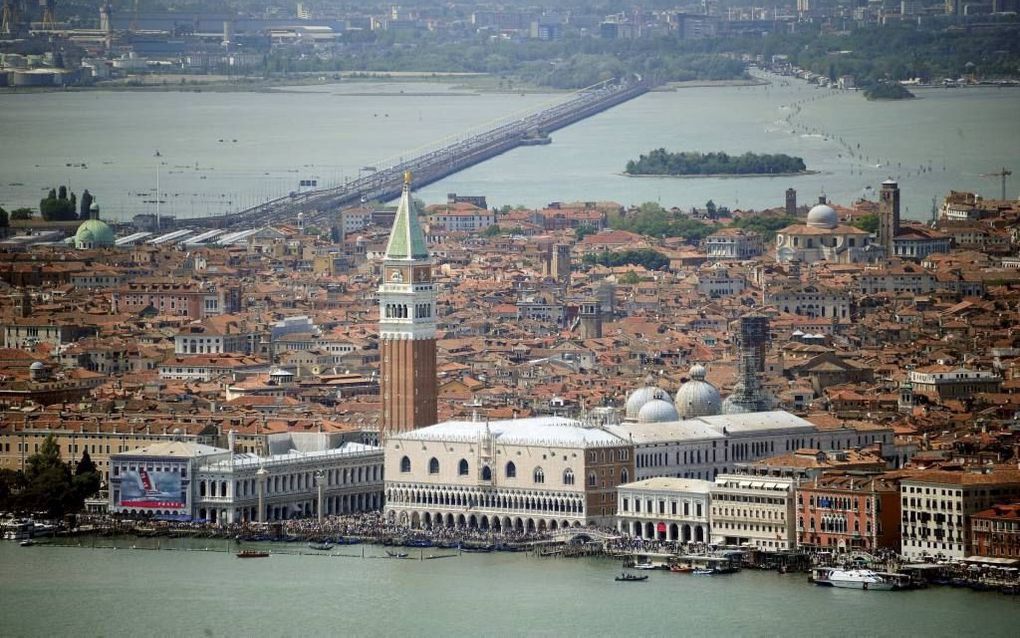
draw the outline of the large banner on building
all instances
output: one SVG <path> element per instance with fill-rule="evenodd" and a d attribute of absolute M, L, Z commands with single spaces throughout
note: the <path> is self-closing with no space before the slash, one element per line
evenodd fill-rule
<path fill-rule="evenodd" d="M 122 474 L 119 506 L 124 507 L 132 507 L 170 509 L 184 509 L 188 503 L 182 487 L 180 473 L 151 471 L 140 469 L 136 471 L 127 471 Z"/>

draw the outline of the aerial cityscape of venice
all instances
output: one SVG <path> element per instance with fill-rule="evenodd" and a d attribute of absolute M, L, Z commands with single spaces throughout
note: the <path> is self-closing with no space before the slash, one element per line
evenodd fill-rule
<path fill-rule="evenodd" d="M 0 635 L 7 636 L 795 636 L 1014 636 L 1020 612 L 1020 186 L 1020 0 L 404 0 L 0 0 Z"/>

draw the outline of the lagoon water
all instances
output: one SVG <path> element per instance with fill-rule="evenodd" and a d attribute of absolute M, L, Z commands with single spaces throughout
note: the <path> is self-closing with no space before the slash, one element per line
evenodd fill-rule
<path fill-rule="evenodd" d="M 652 571 L 646 583 L 617 583 L 612 579 L 620 570 L 617 561 L 594 559 L 542 559 L 522 554 L 471 554 L 439 560 L 413 560 L 383 559 L 383 547 L 363 546 L 342 546 L 333 550 L 350 556 L 274 555 L 266 559 L 236 560 L 227 541 L 161 540 L 161 545 L 210 551 L 141 551 L 127 548 L 156 546 L 156 539 L 118 539 L 119 550 L 44 546 L 22 548 L 12 542 L 0 542 L 0 633 L 6 636 L 86 635 L 91 636 L 493 636 L 516 635 L 563 636 L 860 636 L 901 638 L 905 636 L 1015 636 L 1020 610 L 1020 597 L 947 588 L 902 592 L 868 592 L 817 587 L 806 582 L 806 575 L 748 571 L 711 578 Z M 300 547 L 263 544 L 267 549 L 300 551 Z M 426 549 L 424 556 L 452 551 Z"/>
<path fill-rule="evenodd" d="M 803 204 L 823 193 L 842 205 L 869 194 L 889 177 L 900 180 L 905 217 L 927 219 L 934 198 L 940 200 L 949 189 L 972 190 L 997 198 L 1001 181 L 988 175 L 1005 166 L 1020 170 L 1020 90 L 1007 88 L 917 89 L 918 100 L 868 103 L 861 94 L 817 88 L 796 80 L 766 75 L 770 83 L 758 86 L 689 88 L 651 93 L 554 133 L 552 145 L 519 148 L 419 190 L 419 196 L 429 203 L 444 201 L 448 192 L 487 195 L 491 205 L 542 206 L 552 201 L 612 200 L 627 204 L 656 201 L 666 206 L 703 206 L 708 199 L 732 208 L 760 208 L 782 205 L 785 188 L 796 187 Z M 185 217 L 233 211 L 297 189 L 300 179 L 317 179 L 319 186 L 341 183 L 369 168 L 560 99 L 563 95 L 478 93 L 437 83 L 358 82 L 262 92 L 81 92 L 0 94 L 0 206 L 36 206 L 47 189 L 62 182 L 78 192 L 87 187 L 98 197 L 106 217 L 127 219 L 138 212 L 152 212 L 158 161 L 163 213 Z M 803 156 L 814 174 L 790 177 L 707 178 L 630 178 L 620 175 L 626 161 L 659 146 L 672 150 L 780 153 Z M 1008 197 L 1020 194 L 1020 180 L 1007 181 Z"/>

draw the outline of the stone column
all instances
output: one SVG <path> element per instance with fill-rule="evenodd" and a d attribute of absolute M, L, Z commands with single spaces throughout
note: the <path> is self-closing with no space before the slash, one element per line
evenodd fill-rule
<path fill-rule="evenodd" d="M 265 499 L 265 485 L 268 472 L 265 468 L 261 468 L 256 472 L 257 480 L 258 508 L 257 521 L 259 523 L 264 523 L 266 510 Z"/>
<path fill-rule="evenodd" d="M 317 507 L 317 519 L 320 524 L 323 522 L 324 516 L 324 500 L 325 474 L 320 470 L 315 472 L 315 478 L 317 486 L 317 494 L 318 498 Z"/>

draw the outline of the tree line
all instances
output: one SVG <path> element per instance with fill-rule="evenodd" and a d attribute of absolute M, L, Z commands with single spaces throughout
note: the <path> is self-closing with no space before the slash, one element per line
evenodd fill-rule
<path fill-rule="evenodd" d="M 62 461 L 59 446 L 51 433 L 41 444 L 38 452 L 27 458 L 25 471 L 5 469 L 0 470 L 0 510 L 12 512 L 43 513 L 52 518 L 58 518 L 65 514 L 78 512 L 83 508 L 85 499 L 98 493 L 101 483 L 101 475 L 86 450 L 73 471 L 68 463 Z"/>
<path fill-rule="evenodd" d="M 46 221 L 69 221 L 89 219 L 91 206 L 94 201 L 94 197 L 87 189 L 83 191 L 80 201 L 75 193 L 69 191 L 66 186 L 61 185 L 57 188 L 51 188 L 46 196 L 40 200 L 39 211 L 42 218 Z M 28 220 L 34 218 L 35 212 L 31 208 L 25 207 L 16 208 L 9 212 L 0 207 L 0 227 L 7 227 L 10 220 Z"/>
<path fill-rule="evenodd" d="M 682 152 L 674 153 L 661 148 L 640 156 L 638 160 L 627 161 L 625 172 L 631 175 L 709 175 L 732 174 L 744 175 L 753 174 L 779 174 L 798 173 L 806 170 L 806 166 L 802 158 L 783 154 L 757 154 L 748 152 L 738 156 L 731 156 L 724 152 Z"/>
<path fill-rule="evenodd" d="M 632 249 L 628 250 L 585 255 L 582 260 L 584 264 L 595 264 L 610 267 L 615 267 L 627 265 L 640 265 L 649 270 L 660 270 L 666 268 L 669 264 L 669 259 L 663 253 L 650 249 Z"/>
<path fill-rule="evenodd" d="M 275 50 L 267 58 L 266 73 L 317 72 L 364 72 L 381 73 L 393 71 L 484 73 L 499 77 L 501 86 L 511 90 L 519 83 L 565 90 L 583 88 L 604 80 L 635 72 L 653 83 L 694 80 L 723 80 L 746 77 L 746 65 L 734 55 L 714 52 L 702 42 L 686 42 L 669 35 L 635 39 L 606 39 L 572 34 L 550 41 L 531 39 L 516 41 L 493 39 L 484 34 L 469 35 L 438 32 L 411 33 L 380 30 L 365 33 L 345 32 L 344 38 L 347 45 L 333 50 L 330 56 L 301 56 L 299 51 Z"/>
<path fill-rule="evenodd" d="M 784 214 L 766 213 L 743 216 L 726 225 L 711 223 L 693 217 L 681 211 L 666 210 L 657 203 L 648 202 L 643 204 L 636 210 L 623 216 L 610 218 L 609 223 L 611 228 L 632 232 L 650 237 L 660 238 L 681 237 L 689 244 L 696 245 L 709 235 L 723 228 L 730 227 L 756 232 L 762 235 L 764 241 L 771 241 L 780 229 L 803 221 L 796 217 Z M 697 211 L 709 217 L 728 215 L 730 210 L 718 206 L 710 200 L 703 211 Z"/>

